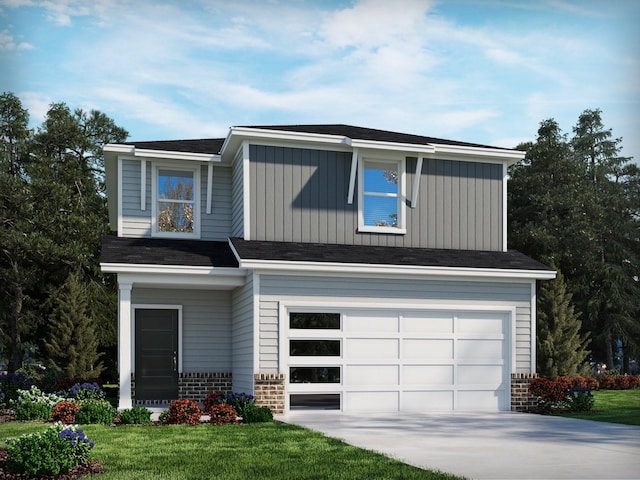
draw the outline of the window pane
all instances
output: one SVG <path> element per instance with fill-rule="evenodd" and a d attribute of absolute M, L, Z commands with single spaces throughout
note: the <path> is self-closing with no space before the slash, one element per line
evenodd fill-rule
<path fill-rule="evenodd" d="M 290 340 L 290 356 L 340 356 L 340 340 Z"/>
<path fill-rule="evenodd" d="M 194 181 L 192 172 L 165 170 L 162 169 L 158 171 L 158 184 L 157 195 L 158 199 L 167 199 L 193 201 L 193 193 Z"/>
<path fill-rule="evenodd" d="M 290 367 L 290 383 L 340 383 L 340 367 Z"/>
<path fill-rule="evenodd" d="M 157 227 L 159 232 L 176 232 L 193 233 L 193 227 L 194 217 L 192 204 L 158 202 L 158 209 Z"/>
<path fill-rule="evenodd" d="M 294 410 L 309 409 L 332 410 L 340 410 L 340 394 L 292 394 L 290 397 L 290 409 Z"/>
<path fill-rule="evenodd" d="M 398 193 L 398 168 L 396 163 L 380 163 L 366 162 L 364 172 L 364 192 L 391 193 Z"/>
<path fill-rule="evenodd" d="M 290 328 L 297 329 L 340 329 L 340 313 L 290 313 Z"/>
<path fill-rule="evenodd" d="M 370 196 L 364 195 L 364 206 L 363 210 L 364 222 L 365 226 L 377 226 L 398 227 L 398 217 L 397 213 L 398 209 L 398 199 L 393 197 L 384 197 Z"/>

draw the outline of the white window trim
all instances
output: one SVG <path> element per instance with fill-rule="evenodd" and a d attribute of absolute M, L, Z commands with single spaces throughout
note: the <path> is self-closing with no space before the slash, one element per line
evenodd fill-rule
<path fill-rule="evenodd" d="M 200 207 L 200 189 L 201 183 L 199 166 L 187 167 L 189 166 L 176 166 L 175 164 L 157 162 L 153 163 L 152 188 L 152 214 L 151 223 L 152 237 L 167 238 L 200 239 L 201 220 Z M 157 190 L 158 172 L 161 169 L 168 169 L 193 173 L 194 183 L 194 203 L 194 229 L 193 233 L 177 232 L 162 232 L 158 230 L 157 222 L 158 206 Z"/>
<path fill-rule="evenodd" d="M 379 155 L 365 155 L 358 157 L 358 232 L 382 233 L 399 234 L 406 234 L 406 158 L 402 158 Z M 398 195 L 398 227 L 365 225 L 364 220 L 364 168 L 366 162 L 391 163 L 396 163 L 398 167 L 398 184 L 399 188 Z M 378 196 L 385 196 L 383 193 Z"/>

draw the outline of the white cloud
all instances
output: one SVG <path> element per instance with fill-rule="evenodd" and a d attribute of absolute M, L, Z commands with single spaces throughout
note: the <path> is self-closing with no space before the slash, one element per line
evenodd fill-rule
<path fill-rule="evenodd" d="M 34 47 L 28 43 L 22 42 L 16 43 L 14 38 L 7 29 L 0 31 L 0 50 L 8 51 L 19 50 L 29 50 Z"/>
<path fill-rule="evenodd" d="M 25 91 L 17 94 L 23 105 L 23 107 L 29 111 L 31 125 L 33 126 L 41 124 L 45 119 L 50 106 L 55 101 L 47 95 L 39 92 Z"/>

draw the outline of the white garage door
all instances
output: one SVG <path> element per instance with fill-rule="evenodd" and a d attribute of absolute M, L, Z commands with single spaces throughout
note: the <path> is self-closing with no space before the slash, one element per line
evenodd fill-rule
<path fill-rule="evenodd" d="M 508 363 L 509 314 L 503 312 L 431 311 L 388 312 L 364 310 L 330 314 L 307 313 L 291 314 L 288 347 L 290 408 L 334 408 L 349 412 L 373 412 L 490 411 L 509 410 L 510 369 Z M 309 317 L 315 320 L 308 324 Z"/>

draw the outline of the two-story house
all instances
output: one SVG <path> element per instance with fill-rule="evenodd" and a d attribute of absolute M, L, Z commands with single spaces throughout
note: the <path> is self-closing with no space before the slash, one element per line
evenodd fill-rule
<path fill-rule="evenodd" d="M 520 151 L 344 125 L 292 125 L 284 126 L 232 127 L 225 139 L 114 143 L 104 147 L 110 222 L 117 235 L 105 237 L 101 261 L 103 271 L 117 274 L 119 293 L 119 354 L 120 408 L 184 398 L 202 399 L 210 390 L 248 392 L 280 414 L 308 409 L 360 412 L 509 410 L 520 401 L 512 390 L 519 379 L 531 377 L 535 371 L 536 280 L 554 278 L 555 271 L 517 252 L 507 250 L 506 217 L 507 166 L 523 157 Z"/>

